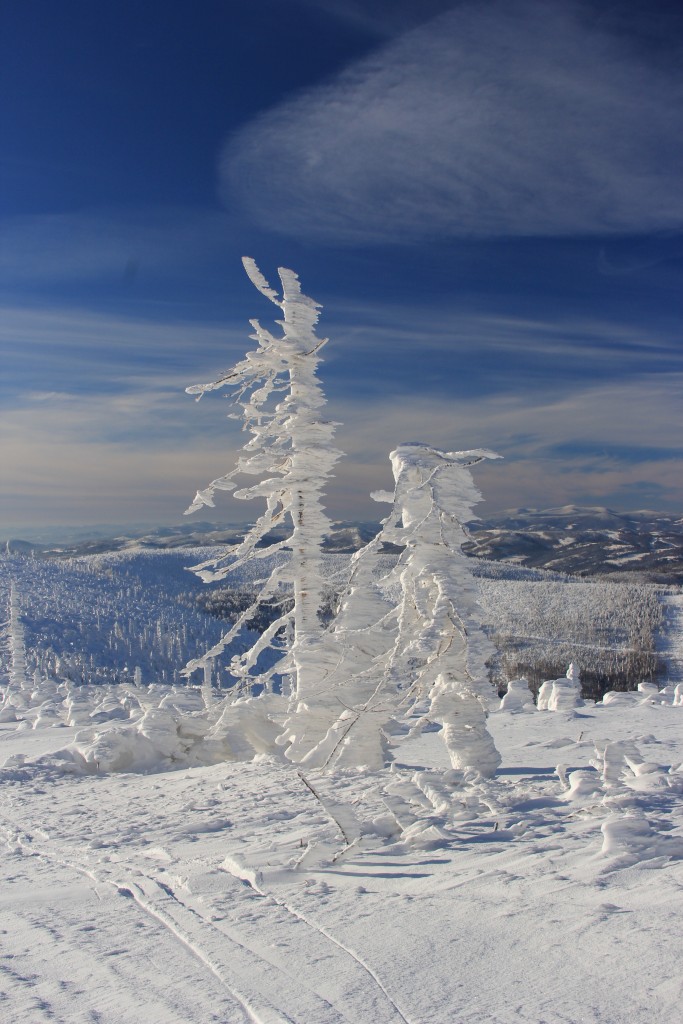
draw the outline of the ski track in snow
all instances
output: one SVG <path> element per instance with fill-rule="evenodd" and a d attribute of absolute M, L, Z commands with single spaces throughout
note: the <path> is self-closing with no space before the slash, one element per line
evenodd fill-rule
<path fill-rule="evenodd" d="M 301 911 L 295 909 L 284 900 L 271 895 L 270 899 L 294 918 L 305 925 L 315 933 L 317 937 L 332 943 L 346 954 L 365 971 L 380 989 L 386 998 L 396 1018 L 407 1024 L 412 1024 L 401 1011 L 389 994 L 385 986 L 374 970 L 352 949 L 347 946 L 323 927 L 315 923 Z M 256 892 L 265 897 L 267 893 L 254 883 L 252 886 Z M 385 1018 L 378 1015 L 377 1020 Z"/>
<path fill-rule="evenodd" d="M 76 877 L 87 878 L 88 902 L 94 897 L 108 908 L 114 904 L 124 906 L 127 919 L 135 907 L 146 920 L 145 932 L 153 931 L 154 946 L 164 948 L 165 975 L 177 973 L 192 989 L 197 985 L 212 994 L 211 1011 L 170 1005 L 161 1012 L 158 1020 L 191 1020 L 252 1021 L 256 1024 L 324 1021 L 333 1024 L 370 1019 L 381 1024 L 411 1024 L 393 1002 L 375 971 L 343 943 L 277 898 L 250 887 L 226 871 L 218 871 L 215 861 L 206 873 L 213 887 L 214 911 L 165 869 L 157 873 L 144 870 L 138 859 L 123 859 L 118 852 L 99 857 L 62 841 L 58 834 L 51 840 L 52 826 L 27 830 L 23 814 L 23 800 L 4 804 L 3 825 L 11 858 L 40 863 L 39 872 L 50 877 L 50 887 L 74 886 Z M 126 839 L 140 840 L 138 806 L 128 804 L 133 826 L 112 838 L 112 849 L 122 849 Z M 110 1016 L 111 1008 L 107 1005 L 82 1019 L 138 1021 L 137 1013 Z M 74 1020 L 57 1003 L 35 1020 Z M 87 799 L 64 809 L 67 820 L 87 814 Z M 186 823 L 179 829 L 196 829 L 196 834 L 216 835 L 210 823 Z M 108 953 L 97 954 L 97 989 L 111 983 L 98 964 Z M 65 931 L 52 935 L 55 942 L 71 947 L 70 935 Z M 117 978 L 116 987 L 125 991 L 134 979 Z M 153 1006 L 145 1009 L 145 1020 L 156 1020 Z M 82 779 L 87 788 L 101 780 Z M 250 922 L 249 936 L 244 935 L 244 925 Z M 32 787 L 28 779 L 23 779 L 23 789 Z M 198 967 L 204 968 L 203 977 L 196 978 Z M 97 906 L 98 932 L 102 908 Z M 37 796 L 46 795 L 38 782 Z M 332 990 L 332 997 L 315 989 Z M 186 954 L 196 961 L 189 967 Z M 227 901 L 231 913 L 224 914 Z M 19 932 L 27 928 L 23 920 Z"/>
<path fill-rule="evenodd" d="M 458 792 L 450 793 L 452 820 L 443 809 L 448 790 L 436 769 L 446 763 L 436 732 L 405 743 L 400 766 L 381 793 L 372 774 L 353 772 L 315 780 L 323 799 L 365 822 L 388 812 L 423 814 L 425 824 L 445 828 L 447 838 L 415 847 L 374 839 L 344 852 L 338 828 L 292 769 L 270 760 L 142 775 L 70 775 L 39 756 L 67 742 L 73 730 L 0 725 L 0 743 L 7 754 L 24 749 L 30 760 L 0 769 L 0 819 L 6 842 L 1 898 L 0 1016 L 12 1024 L 140 1024 L 282 1024 L 641 1024 L 677 1018 L 683 996 L 678 960 L 683 857 L 675 855 L 683 830 L 681 785 L 670 787 L 664 769 L 681 763 L 681 710 L 630 693 L 611 705 L 581 708 L 574 713 L 495 713 L 489 723 L 504 760 L 496 782 L 471 790 L 469 807 L 458 812 Z M 595 743 L 625 735 L 648 760 L 665 766 L 613 792 L 608 802 L 590 765 Z M 645 815 L 652 826 L 652 844 L 604 856 L 601 825 L 626 814 Z M 584 795 L 569 802 L 554 767 L 560 763 L 567 778 L 579 767 L 589 781 Z"/>
<path fill-rule="evenodd" d="M 49 859 L 38 868 L 32 863 L 25 876 L 29 895 L 12 907 L 6 895 L 3 899 L 5 933 L 3 937 L 3 993 L 9 1012 L 5 1020 L 34 1022 L 51 1021 L 144 1021 L 178 1024 L 197 1019 L 209 1021 L 245 1021 L 258 1019 L 243 1011 L 239 1001 L 209 981 L 194 962 L 171 944 L 159 930 L 144 922 L 118 890 L 74 882 L 74 872 Z M 22 868 L 14 865 L 10 881 L 16 884 L 21 881 Z M 40 860 L 41 854 L 27 854 Z M 36 890 L 36 881 L 44 884 Z"/>

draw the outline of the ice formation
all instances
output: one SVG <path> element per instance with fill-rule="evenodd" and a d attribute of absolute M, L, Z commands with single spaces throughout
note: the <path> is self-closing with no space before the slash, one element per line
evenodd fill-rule
<path fill-rule="evenodd" d="M 227 578 L 248 561 L 266 557 L 260 543 L 283 520 L 289 521 L 292 533 L 266 550 L 288 552 L 288 558 L 273 568 L 254 604 L 241 614 L 219 643 L 185 667 L 188 675 L 221 654 L 246 626 L 260 601 L 283 601 L 286 587 L 291 587 L 294 607 L 282 611 L 245 654 L 233 657 L 229 670 L 243 692 L 271 692 L 290 678 L 290 711 L 278 742 L 289 759 L 312 767 L 363 765 L 377 769 L 388 761 L 389 734 L 401 703 L 401 714 L 425 702 L 427 717 L 440 724 L 453 766 L 475 768 L 488 776 L 495 771 L 498 756 L 484 724 L 489 695 L 484 662 L 492 649 L 481 630 L 474 587 L 460 548 L 466 536 L 462 524 L 480 498 L 467 467 L 495 454 L 488 451 L 443 452 L 426 445 L 401 445 L 391 456 L 395 479 L 394 509 L 380 537 L 355 559 L 351 583 L 332 628 L 323 631 L 320 615 L 324 592 L 320 561 L 320 544 L 329 525 L 321 506 L 322 489 L 340 453 L 331 445 L 335 425 L 319 419 L 325 401 L 315 373 L 323 340 L 315 335 L 319 304 L 302 294 L 296 274 L 281 268 L 282 298 L 271 288 L 252 259 L 244 259 L 245 269 L 255 286 L 284 312 L 282 337 L 276 337 L 251 320 L 259 347 L 218 380 L 187 389 L 198 397 L 224 386 L 236 387 L 245 427 L 252 435 L 234 469 L 199 491 L 188 512 L 212 505 L 216 490 L 234 490 L 236 476 L 245 473 L 262 477 L 254 486 L 235 491 L 238 498 L 264 497 L 267 507 L 243 541 L 225 555 L 194 567 L 203 580 Z M 389 541 L 406 547 L 393 574 L 379 581 L 375 558 L 380 544 Z M 280 653 L 266 669 L 262 657 L 270 650 Z M 211 697 L 205 674 L 207 711 Z"/>

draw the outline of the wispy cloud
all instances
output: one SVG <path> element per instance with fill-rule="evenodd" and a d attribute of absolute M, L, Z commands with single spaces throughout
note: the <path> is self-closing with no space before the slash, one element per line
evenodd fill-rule
<path fill-rule="evenodd" d="M 31 421 L 21 415 L 17 421 L 24 428 L 18 436 L 9 438 L 11 445 L 3 454 L 3 479 L 12 485 L 0 493 L 0 523 L 4 532 L 7 524 L 21 523 L 31 527 L 58 524 L 140 521 L 166 523 L 181 522 L 184 511 L 197 489 L 234 461 L 234 450 L 216 439 L 206 442 L 194 437 L 189 445 L 186 438 L 164 449 L 154 448 L 150 439 L 138 438 L 135 443 L 89 440 L 88 434 L 91 424 L 86 414 L 68 419 L 44 417 Z M 75 425 L 81 423 L 82 437 L 76 437 Z M 250 512 L 244 511 L 232 519 L 245 519 Z M 6 438 L 5 423 L 0 425 Z"/>
<path fill-rule="evenodd" d="M 27 524 L 151 521 L 178 522 L 196 489 L 232 465 L 242 440 L 236 425 L 220 417 L 225 406 L 194 403 L 168 375 L 159 380 L 128 381 L 125 389 L 110 393 L 27 393 L 18 401 L 0 410 L 0 462 L 3 485 L 0 494 L 0 525 L 20 522 Z"/>
<path fill-rule="evenodd" d="M 681 179 L 683 84 L 680 53 L 641 51 L 628 31 L 608 31 L 606 20 L 569 0 L 490 0 L 462 5 L 390 41 L 331 81 L 271 110 L 227 142 L 222 164 L 223 186 L 228 203 L 246 203 L 255 219 L 280 231 L 304 237 L 339 242 L 407 241 L 427 237 L 555 236 L 628 233 L 680 228 L 683 223 L 683 183 Z"/>
<path fill-rule="evenodd" d="M 440 395 L 454 399 L 479 394 L 506 394 L 518 391 L 525 399 L 540 388 L 550 389 L 555 396 L 583 388 L 587 377 L 606 376 L 617 379 L 683 370 L 679 331 L 671 324 L 648 326 L 592 317 L 534 318 L 463 311 L 452 305 L 437 309 L 413 305 L 331 304 L 325 311 L 325 326 L 333 341 L 326 349 L 322 373 L 330 398 L 342 401 L 355 394 L 374 405 L 378 379 L 384 395 Z M 157 395 L 166 394 L 187 403 L 184 388 L 230 367 L 250 347 L 247 317 L 225 324 L 129 317 L 78 309 L 0 305 L 0 397 L 7 408 L 15 408 L 29 401 L 53 402 L 64 396 L 78 397 L 106 395 L 128 401 L 132 395 L 151 405 Z M 131 428 L 131 416 L 121 416 L 121 422 Z M 259 309 L 258 301 L 252 311 L 270 313 Z M 360 359 L 364 373 L 357 373 Z"/>
<path fill-rule="evenodd" d="M 482 468 L 478 478 L 492 510 L 523 504 L 545 506 L 572 502 L 683 508 L 683 405 L 683 367 L 668 356 L 664 374 L 653 354 L 673 348 L 673 339 L 632 331 L 627 375 L 595 381 L 623 328 L 606 322 L 567 325 L 499 317 L 452 318 L 454 337 L 417 311 L 412 335 L 410 318 L 399 316 L 370 337 L 337 331 L 321 375 L 329 397 L 328 416 L 341 422 L 336 443 L 347 453 L 329 490 L 328 508 L 335 518 L 377 518 L 383 511 L 368 499 L 369 491 L 391 486 L 388 452 L 401 441 L 422 440 L 451 449 L 490 446 L 505 456 L 504 462 Z M 4 334 L 2 400 L 0 411 L 0 523 L 178 521 L 195 490 L 228 469 L 245 440 L 237 424 L 224 418 L 230 405 L 218 394 L 196 404 L 183 392 L 186 385 L 208 379 L 244 354 L 245 330 L 196 324 L 152 323 L 70 310 L 4 310 L 0 316 Z M 219 513 L 228 521 L 241 521 L 254 514 L 255 506 L 224 497 Z M 403 350 L 413 369 L 409 390 L 401 372 L 394 376 L 390 366 Z M 589 329 L 605 348 L 600 359 L 580 340 Z M 516 354 L 530 338 L 527 364 L 504 363 L 508 353 Z M 484 374 L 470 370 L 476 351 L 483 357 Z M 552 359 L 560 366 L 573 362 L 577 369 L 554 375 Z M 544 365 L 541 377 L 525 376 L 525 366 Z M 358 367 L 372 377 L 372 390 L 363 388 Z M 465 337 L 467 358 L 456 347 Z M 499 364 L 515 369 L 498 373 Z"/>
<path fill-rule="evenodd" d="M 330 329 L 335 341 L 328 358 L 337 359 L 342 351 L 356 356 L 370 353 L 386 361 L 386 372 L 391 373 L 391 357 L 404 353 L 418 360 L 427 353 L 436 358 L 449 353 L 458 358 L 466 358 L 469 371 L 477 354 L 518 354 L 522 369 L 524 358 L 539 360 L 555 360 L 569 386 L 575 375 L 585 376 L 588 367 L 594 372 L 602 364 L 609 364 L 614 373 L 683 367 L 679 324 L 653 321 L 651 317 L 643 316 L 644 323 L 576 314 L 537 317 L 474 312 L 449 305 L 442 307 L 376 303 L 331 307 L 328 319 L 340 318 Z"/>
<path fill-rule="evenodd" d="M 506 394 L 472 395 L 452 401 L 440 396 L 415 395 L 412 401 L 381 400 L 365 404 L 350 399 L 333 412 L 335 416 L 345 414 L 347 426 L 340 430 L 340 440 L 349 435 L 341 447 L 359 454 L 368 450 L 368 438 L 372 436 L 374 446 L 383 451 L 401 441 L 424 440 L 454 448 L 488 446 L 499 449 L 507 457 L 554 457 L 559 446 L 563 446 L 565 456 L 577 446 L 608 446 L 625 454 L 629 450 L 637 452 L 642 446 L 677 456 L 682 451 L 683 413 L 680 397 L 683 390 L 683 371 L 665 376 L 643 377 L 629 381 L 576 385 L 571 394 L 556 395 L 549 387 L 544 398 L 513 390 Z"/>
<path fill-rule="evenodd" d="M 642 507 L 644 493 L 656 491 L 658 507 L 683 509 L 683 408 L 680 401 L 683 372 L 668 376 L 575 387 L 572 394 L 555 395 L 550 391 L 543 401 L 528 392 L 478 396 L 449 401 L 441 397 L 414 396 L 411 401 L 381 401 L 371 406 L 348 402 L 332 409 L 334 417 L 345 421 L 338 433 L 338 444 L 349 456 L 339 466 L 336 486 L 344 503 L 362 505 L 370 515 L 373 507 L 366 500 L 367 489 L 389 487 L 392 474 L 385 453 L 402 441 L 426 441 L 452 450 L 489 446 L 504 456 L 504 461 L 481 467 L 477 476 L 491 510 L 526 505 L 542 507 L 565 503 L 606 504 L 618 501 L 619 507 Z"/>
<path fill-rule="evenodd" d="M 90 522 L 143 520 L 177 521 L 196 489 L 229 465 L 241 443 L 238 427 L 222 418 L 227 403 L 195 403 L 185 392 L 185 387 L 229 366 L 244 353 L 246 331 L 196 323 L 147 321 L 74 309 L 31 309 L 8 307 L 0 309 L 0 359 L 4 368 L 0 384 L 0 523 Z"/>
<path fill-rule="evenodd" d="M 342 22 L 378 37 L 387 37 L 412 27 L 452 6 L 452 0 L 423 0 L 417 5 L 414 0 L 298 0 L 302 5 L 324 13 Z"/>
<path fill-rule="evenodd" d="M 680 401 L 683 374 L 670 378 L 583 388 L 570 397 L 535 402 L 527 395 L 503 395 L 454 400 L 416 395 L 410 400 L 362 402 L 347 398 L 330 403 L 329 416 L 341 421 L 336 442 L 347 455 L 339 463 L 325 502 L 334 518 L 377 518 L 385 513 L 369 499 L 370 491 L 391 486 L 388 452 L 402 441 L 421 440 L 451 449 L 488 445 L 504 455 L 504 461 L 482 467 L 476 476 L 491 510 L 527 505 L 543 507 L 571 502 L 636 507 L 683 508 L 683 417 Z M 80 397 L 67 394 L 28 396 L 23 407 L 0 413 L 3 488 L 0 497 L 0 522 L 28 524 L 143 521 L 177 522 L 195 490 L 231 466 L 245 439 L 235 424 L 224 419 L 225 404 L 217 400 L 194 404 L 184 395 L 161 389 L 126 395 Z M 227 521 L 242 521 L 254 515 L 258 503 L 242 503 L 224 495 L 217 513 Z"/>
<path fill-rule="evenodd" d="M 243 354 L 248 326 L 242 328 L 177 320 L 157 320 L 120 316 L 74 308 L 33 308 L 15 305 L 0 306 L 0 356 L 3 368 L 0 389 L 5 402 L 16 404 L 25 393 L 108 394 L 165 386 L 181 388 L 231 364 Z"/>

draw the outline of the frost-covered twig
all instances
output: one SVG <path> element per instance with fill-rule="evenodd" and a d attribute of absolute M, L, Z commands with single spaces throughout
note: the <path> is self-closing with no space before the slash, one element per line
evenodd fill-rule
<path fill-rule="evenodd" d="M 353 841 L 348 834 L 345 828 L 313 785 L 300 770 L 296 773 L 304 784 L 323 808 L 328 816 L 336 824 L 340 831 L 344 840 L 348 847 L 352 845 Z"/>

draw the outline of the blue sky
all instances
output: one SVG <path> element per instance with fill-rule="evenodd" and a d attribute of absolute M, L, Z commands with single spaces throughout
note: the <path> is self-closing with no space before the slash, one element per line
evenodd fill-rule
<path fill-rule="evenodd" d="M 274 0 L 173 2 L 6 0 L 0 16 L 0 535 L 28 533 L 45 525 L 177 523 L 196 489 L 230 467 L 243 440 L 218 395 L 195 404 L 183 389 L 228 367 L 250 348 L 248 318 L 272 319 L 272 307 L 251 287 L 239 259 L 251 254 L 271 280 L 280 264 L 298 271 L 305 291 L 323 304 L 321 332 L 330 337 L 321 374 L 344 458 L 328 497 L 334 518 L 374 518 L 384 513 L 367 495 L 390 485 L 389 450 L 403 440 L 425 440 L 451 449 L 490 446 L 505 457 L 481 470 L 482 514 L 523 505 L 604 504 L 616 509 L 683 510 L 683 342 L 683 15 L 675 3 L 555 0 L 420 0 Z M 218 516 L 242 522 L 257 510 L 226 496 Z"/>

